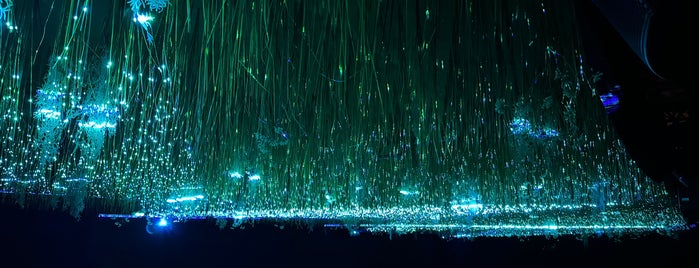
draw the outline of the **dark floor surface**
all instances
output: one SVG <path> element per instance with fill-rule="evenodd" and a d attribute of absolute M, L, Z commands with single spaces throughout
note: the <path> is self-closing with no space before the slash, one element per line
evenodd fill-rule
<path fill-rule="evenodd" d="M 143 219 L 134 219 L 118 227 L 113 220 L 102 219 L 92 216 L 78 220 L 64 212 L 41 212 L 4 206 L 0 212 L 0 236 L 3 246 L 0 256 L 2 262 L 15 264 L 6 267 L 256 267 L 612 267 L 697 267 L 699 254 L 699 236 L 695 230 L 677 232 L 672 236 L 656 234 L 622 237 L 595 236 L 584 238 L 579 236 L 514 238 L 443 239 L 435 235 L 425 234 L 394 236 L 367 234 L 351 237 L 344 231 L 317 227 L 313 230 L 297 225 L 287 223 L 283 229 L 278 225 L 261 223 L 241 229 L 220 229 L 214 221 L 203 220 L 172 224 L 170 231 L 148 234 Z"/>

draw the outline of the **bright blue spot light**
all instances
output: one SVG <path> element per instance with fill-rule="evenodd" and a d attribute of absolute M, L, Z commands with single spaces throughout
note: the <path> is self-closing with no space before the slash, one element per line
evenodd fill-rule
<path fill-rule="evenodd" d="M 549 128 L 534 128 L 528 120 L 520 118 L 514 118 L 510 124 L 510 128 L 511 132 L 515 135 L 525 135 L 530 136 L 537 139 L 552 138 L 559 136 L 559 132 L 557 130 Z"/>
<path fill-rule="evenodd" d="M 152 218 L 148 219 L 148 224 L 146 224 L 146 232 L 149 234 L 164 234 L 169 232 L 172 231 L 172 227 L 167 219 L 163 217 L 164 218 Z"/>
<path fill-rule="evenodd" d="M 600 98 L 604 106 L 605 110 L 609 113 L 616 111 L 620 102 L 618 96 L 610 92 L 611 93 L 609 93 L 605 95 L 601 95 Z"/>
<path fill-rule="evenodd" d="M 545 128 L 546 129 L 542 129 L 537 135 L 531 135 L 536 138 L 550 138 L 559 136 L 559 135 L 558 131 L 553 129 Z"/>
<path fill-rule="evenodd" d="M 608 114 L 609 114 L 615 111 L 619 108 L 620 101 L 618 92 L 619 93 L 620 93 L 621 87 L 620 85 L 616 85 L 612 88 L 611 88 L 607 94 L 603 94 L 599 96 L 607 113 Z"/>
<path fill-rule="evenodd" d="M 144 26 L 149 26 L 151 21 L 155 18 L 147 14 L 136 14 L 133 20 L 135 21 L 133 22 L 137 22 Z"/>
<path fill-rule="evenodd" d="M 512 133 L 516 135 L 529 133 L 531 130 L 531 125 L 529 121 L 525 119 L 517 118 L 515 118 L 510 125 L 511 126 L 510 131 L 511 129 Z"/>

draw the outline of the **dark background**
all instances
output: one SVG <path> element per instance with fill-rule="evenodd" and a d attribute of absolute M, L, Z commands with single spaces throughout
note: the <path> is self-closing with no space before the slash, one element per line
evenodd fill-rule
<path fill-rule="evenodd" d="M 694 231 L 681 231 L 672 236 L 657 234 L 609 237 L 605 235 L 586 237 L 576 236 L 511 238 L 443 239 L 435 234 L 390 235 L 365 233 L 351 237 L 346 230 L 325 228 L 316 225 L 312 230 L 306 225 L 285 223 L 283 229 L 271 222 L 258 222 L 254 226 L 244 225 L 245 229 L 220 229 L 213 220 L 195 220 L 173 224 L 169 230 L 148 234 L 145 229 L 146 224 L 143 219 L 133 219 L 119 227 L 111 219 L 99 219 L 94 215 L 88 215 L 79 221 L 64 212 L 42 213 L 5 207 L 1 210 L 0 235 L 4 248 L 0 254 L 4 267 L 203 267 L 210 266 L 233 267 L 531 267 L 696 267 L 697 243 L 699 236 Z"/>
<path fill-rule="evenodd" d="M 286 223 L 282 229 L 279 224 L 261 222 L 243 229 L 220 229 L 212 220 L 195 220 L 175 224 L 167 231 L 149 234 L 143 219 L 135 219 L 117 226 L 113 220 L 98 219 L 96 214 L 87 212 L 80 221 L 62 211 L 41 212 L 0 203 L 0 240 L 4 247 L 0 251 L 0 267 L 52 267 L 61 266 L 84 267 L 179 267 L 213 265 L 228 267 L 309 267 L 440 267 L 444 266 L 473 267 L 581 266 L 586 267 L 602 267 L 622 265 L 626 267 L 697 267 L 699 236 L 695 229 L 678 232 L 673 236 L 659 234 L 619 237 L 596 236 L 590 237 L 569 237 L 489 238 L 445 240 L 434 234 L 417 234 L 398 236 L 365 233 L 352 237 L 344 230 Z M 676 60 L 675 70 L 681 70 L 673 81 L 661 81 L 652 75 L 591 1 L 578 1 L 578 13 L 588 60 L 594 67 L 604 73 L 603 84 L 610 88 L 620 85 L 620 108 L 609 116 L 632 157 L 653 180 L 647 183 L 662 183 L 673 170 L 681 170 L 695 180 L 696 140 L 690 124 L 669 128 L 667 112 L 686 111 L 692 115 L 696 105 L 696 86 L 689 83 L 695 51 L 691 50 L 692 25 L 672 24 L 672 30 L 662 31 L 667 25 L 657 26 L 655 38 L 674 38 L 672 47 L 655 46 L 657 50 L 675 53 L 677 57 L 663 57 Z M 689 9 L 682 5 L 671 5 L 663 4 L 663 16 L 684 17 Z"/>
<path fill-rule="evenodd" d="M 697 150 L 697 140 L 696 121 L 690 117 L 697 112 L 697 88 L 692 78 L 697 74 L 697 42 L 693 40 L 696 32 L 696 23 L 691 22 L 691 7 L 685 1 L 652 1 L 619 0 L 611 2 L 616 4 L 621 8 L 611 8 L 605 13 L 593 3 L 602 1 L 576 1 L 576 9 L 588 65 L 602 73 L 602 80 L 599 84 L 598 92 L 605 93 L 617 86 L 615 94 L 619 96 L 620 102 L 618 109 L 609 114 L 611 121 L 629 153 L 643 171 L 655 182 L 663 182 L 675 171 L 696 180 Z M 664 80 L 653 74 L 648 67 L 634 52 L 624 38 L 641 34 L 636 32 L 619 32 L 610 21 L 634 21 L 624 18 L 634 14 L 624 10 L 633 8 L 634 2 L 643 2 L 655 9 L 647 35 L 647 53 L 654 70 L 663 75 Z M 686 121 L 678 123 L 677 115 L 686 113 L 690 118 Z M 624 9 L 624 3 L 630 7 Z"/>

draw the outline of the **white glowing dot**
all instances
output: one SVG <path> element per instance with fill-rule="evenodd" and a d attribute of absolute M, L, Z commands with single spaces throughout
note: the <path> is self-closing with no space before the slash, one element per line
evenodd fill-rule
<path fill-rule="evenodd" d="M 135 21 L 141 24 L 146 24 L 150 21 L 154 19 L 155 18 L 146 14 L 138 14 L 137 17 L 134 18 L 134 22 Z"/>

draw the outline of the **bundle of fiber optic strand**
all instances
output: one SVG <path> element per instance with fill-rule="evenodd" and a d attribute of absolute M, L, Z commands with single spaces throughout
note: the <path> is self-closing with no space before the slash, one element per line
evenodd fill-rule
<path fill-rule="evenodd" d="M 48 195 L 52 205 L 62 204 L 76 215 L 92 204 L 110 212 L 166 216 L 180 219 L 203 217 L 258 219 L 321 219 L 385 230 L 496 230 L 495 234 L 525 234 L 531 225 L 558 232 L 625 226 L 651 229 L 677 225 L 682 220 L 675 208 L 668 205 L 668 195 L 639 171 L 611 128 L 594 86 L 600 74 L 585 64 L 571 1 L 238 1 L 133 0 L 112 2 L 56 1 L 42 19 L 50 37 L 40 41 L 21 28 L 33 12 L 16 4 L 13 16 L 21 29 L 2 33 L 2 45 L 15 52 L 2 54 L 2 110 L 10 112 L 2 119 L 2 189 L 24 204 L 35 195 Z M 26 70 L 20 81 L 13 80 L 11 74 Z"/>

